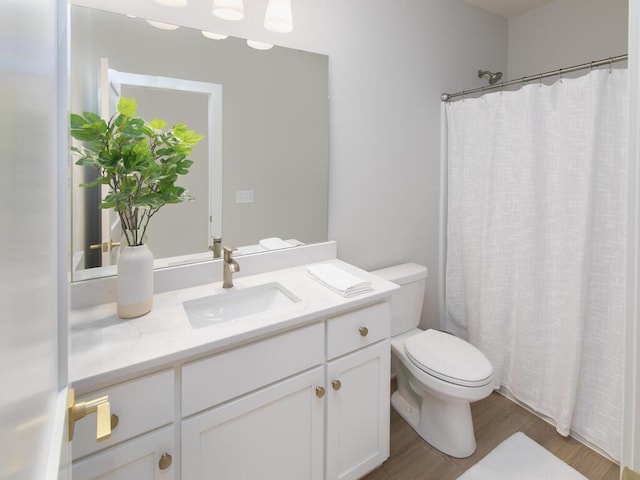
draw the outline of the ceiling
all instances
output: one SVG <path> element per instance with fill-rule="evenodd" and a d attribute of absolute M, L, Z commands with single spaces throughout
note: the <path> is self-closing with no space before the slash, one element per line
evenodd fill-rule
<path fill-rule="evenodd" d="M 468 3 L 508 18 L 514 17 L 553 1 L 551 0 L 464 0 Z"/>

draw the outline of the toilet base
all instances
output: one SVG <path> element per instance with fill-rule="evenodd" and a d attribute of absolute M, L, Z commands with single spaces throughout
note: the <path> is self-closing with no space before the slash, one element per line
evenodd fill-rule
<path fill-rule="evenodd" d="M 392 395 L 391 404 L 401 417 L 427 442 L 440 451 L 455 458 L 465 458 L 473 454 L 476 449 L 476 444 L 469 402 L 450 399 L 446 401 L 420 389 L 422 394 L 426 394 L 429 398 L 423 397 L 419 407 L 407 400 L 397 391 Z"/>
<path fill-rule="evenodd" d="M 391 405 L 402 418 L 415 430 L 415 428 L 419 422 L 420 410 L 410 403 L 397 391 L 392 394 L 391 399 Z"/>

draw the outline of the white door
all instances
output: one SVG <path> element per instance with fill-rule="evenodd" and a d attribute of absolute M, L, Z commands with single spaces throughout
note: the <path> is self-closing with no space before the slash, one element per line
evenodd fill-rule
<path fill-rule="evenodd" d="M 67 373 L 66 281 L 67 235 L 66 181 L 67 165 L 66 50 L 66 2 L 51 0 L 1 2 L 0 26 L 9 54 L 0 64 L 0 156 L 4 168 L 0 180 L 0 341 L 0 413 L 0 477 L 40 480 L 58 478 L 60 468 L 69 467 L 69 444 L 64 440 Z M 67 469 L 59 478 L 69 478 Z"/>
<path fill-rule="evenodd" d="M 330 362 L 327 367 L 327 475 L 326 480 L 350 480 L 359 478 L 381 464 L 389 455 L 389 415 L 390 411 L 389 390 L 390 364 L 390 346 L 387 340 Z"/>

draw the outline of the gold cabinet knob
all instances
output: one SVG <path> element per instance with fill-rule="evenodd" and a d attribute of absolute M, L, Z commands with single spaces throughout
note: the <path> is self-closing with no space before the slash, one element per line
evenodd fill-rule
<path fill-rule="evenodd" d="M 322 398 L 325 394 L 325 388 L 321 386 L 316 386 L 315 391 L 316 395 L 318 398 Z"/>
<path fill-rule="evenodd" d="M 108 396 L 104 396 L 90 401 L 82 402 L 75 402 L 75 390 L 70 387 L 67 401 L 69 441 L 73 440 L 76 420 L 77 421 L 92 413 L 96 413 L 97 424 L 96 431 L 96 441 L 102 441 L 111 437 L 111 418 L 110 405 Z"/>
<path fill-rule="evenodd" d="M 112 431 L 116 429 L 118 427 L 119 423 L 119 417 L 115 414 L 111 414 L 110 422 Z"/>
<path fill-rule="evenodd" d="M 338 380 L 332 380 L 331 385 L 332 383 L 332 388 L 336 391 L 340 390 L 341 386 L 341 382 Z"/>
<path fill-rule="evenodd" d="M 165 470 L 169 468 L 171 466 L 172 462 L 172 456 L 168 453 L 163 453 L 160 458 L 158 465 L 159 465 L 160 470 Z"/>
<path fill-rule="evenodd" d="M 368 334 L 369 333 L 368 328 L 363 326 L 359 328 L 359 332 L 362 337 L 366 337 Z"/>

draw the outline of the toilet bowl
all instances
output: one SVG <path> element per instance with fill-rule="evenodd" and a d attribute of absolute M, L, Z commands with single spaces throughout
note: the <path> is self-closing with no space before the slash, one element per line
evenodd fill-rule
<path fill-rule="evenodd" d="M 401 286 L 400 290 L 391 298 L 391 329 L 392 369 L 397 379 L 397 389 L 392 396 L 391 403 L 400 416 L 426 441 L 439 450 L 454 457 L 462 458 L 470 456 L 476 449 L 470 403 L 487 397 L 493 390 L 493 367 L 484 354 L 471 344 L 450 334 L 437 330 L 418 330 L 427 273 L 426 267 L 415 264 L 404 264 L 372 272 Z"/>

